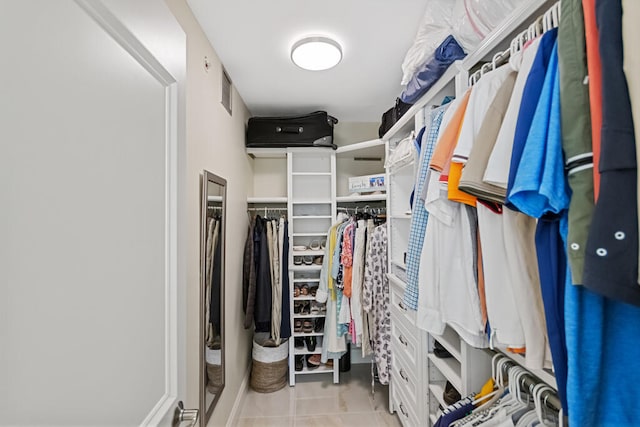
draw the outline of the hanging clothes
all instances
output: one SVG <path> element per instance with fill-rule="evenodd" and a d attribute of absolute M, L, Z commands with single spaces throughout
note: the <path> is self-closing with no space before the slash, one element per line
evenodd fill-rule
<path fill-rule="evenodd" d="M 366 259 L 365 257 L 363 279 L 363 286 L 362 303 L 364 315 L 363 320 L 362 349 L 362 356 L 366 357 L 373 354 L 374 348 L 373 340 L 375 328 L 375 320 L 374 315 L 365 309 L 365 301 L 366 293 L 365 295 L 366 265 Z M 370 219 L 366 221 L 365 255 L 367 258 L 371 249 L 372 237 L 375 227 L 373 220 Z"/>
<path fill-rule="evenodd" d="M 281 240 L 279 236 L 281 231 L 277 229 L 279 224 L 277 220 L 271 220 L 272 238 L 272 245 L 273 249 L 271 258 L 273 275 L 272 290 L 271 324 L 271 336 L 275 341 L 276 345 L 280 345 L 280 329 L 282 318 L 282 291 L 281 274 L 280 261 L 282 253 Z"/>
<path fill-rule="evenodd" d="M 640 424 L 640 413 L 632 409 L 637 407 L 636 393 L 619 393 L 620 390 L 635 390 L 640 382 L 640 370 L 637 365 L 628 361 L 640 359 L 640 347 L 633 345 L 621 352 L 611 350 L 628 345 L 630 337 L 636 337 L 640 328 L 640 307 L 624 303 L 595 293 L 586 286 L 580 287 L 572 286 L 568 278 L 566 286 L 565 312 L 568 358 L 567 392 L 569 424 L 583 426 L 628 426 Z M 629 186 L 633 169 L 623 168 L 616 170 L 610 168 L 620 161 L 619 154 L 629 153 L 629 145 L 636 143 L 628 135 L 628 123 L 621 127 L 618 119 L 628 120 L 628 113 L 616 109 L 627 105 L 619 86 L 609 93 L 606 83 L 603 87 L 603 99 L 611 96 L 603 106 L 603 114 L 610 110 L 621 117 L 608 123 L 610 130 L 623 130 L 615 140 L 603 137 L 600 194 L 596 208 L 605 203 L 613 203 L 612 208 L 621 203 L 638 204 Z M 622 43 L 620 23 L 623 16 L 619 1 L 598 1 L 596 5 L 600 23 L 607 28 L 599 33 L 603 39 L 600 52 L 603 57 L 603 66 L 618 68 L 622 66 Z M 615 192 L 620 195 L 613 201 L 607 193 L 622 174 L 628 180 Z M 603 75 L 610 76 L 602 81 L 614 85 L 624 85 L 624 78 L 614 77 L 619 70 L 611 70 L 611 74 L 603 70 Z M 589 257 L 598 257 L 592 252 L 586 259 L 584 279 L 585 286 L 589 281 Z M 604 277 L 604 284 L 614 285 L 619 272 L 611 270 L 612 278 Z M 561 228 L 563 238 L 567 238 L 567 225 L 564 221 Z M 624 215 L 610 218 L 614 224 L 621 219 L 629 219 Z M 614 110 L 607 109 L 608 102 L 619 103 Z M 591 251 L 587 242 L 587 255 Z M 604 180 L 613 180 L 605 185 Z M 588 239 L 592 240 L 591 231 Z"/>
<path fill-rule="evenodd" d="M 254 245 L 254 230 L 256 223 L 256 217 L 252 216 L 249 222 L 248 231 L 243 254 L 243 295 L 244 321 L 243 325 L 245 329 L 249 329 L 253 323 L 254 317 L 255 300 L 256 294 L 256 263 Z"/>
<path fill-rule="evenodd" d="M 601 54 L 599 48 L 599 29 L 596 20 L 596 0 L 582 0 L 585 34 L 585 38 L 588 72 L 588 83 L 592 132 L 593 171 L 593 176 L 594 202 L 598 198 L 600 182 L 600 175 L 599 168 L 601 144 L 602 118 L 602 75 Z"/>
<path fill-rule="evenodd" d="M 221 237 L 223 226 L 221 218 L 217 218 L 216 221 L 214 235 L 214 250 L 211 276 L 210 304 L 208 306 L 210 314 L 210 319 L 209 326 L 210 330 L 208 343 L 210 348 L 215 349 L 220 349 L 221 327 L 221 309 L 223 302 L 221 301 L 222 291 L 222 282 L 223 278 L 222 273 L 222 250 L 221 245 L 222 241 Z"/>
<path fill-rule="evenodd" d="M 254 231 L 254 259 L 256 263 L 256 299 L 254 313 L 255 332 L 270 332 L 271 322 L 272 293 L 271 270 L 271 265 L 269 253 L 269 246 L 267 232 L 267 226 L 269 222 L 257 215 Z"/>
<path fill-rule="evenodd" d="M 475 244 L 476 240 L 475 224 L 476 220 L 473 208 L 448 200 L 446 185 L 439 183 L 439 172 L 431 170 L 429 174 L 428 192 L 424 207 L 429 211 L 429 216 L 421 258 L 420 280 L 421 286 L 418 299 L 418 307 L 416 321 L 417 326 L 435 335 L 443 335 L 446 323 L 450 325 L 466 342 L 475 347 L 486 347 L 487 343 L 477 287 Z"/>
<path fill-rule="evenodd" d="M 598 0 L 596 4 L 598 27 L 603 29 L 599 34 L 600 55 L 602 59 L 602 121 L 600 171 L 600 194 L 597 200 L 587 241 L 584 285 L 605 296 L 640 307 L 640 287 L 638 283 L 638 215 L 637 204 L 631 205 L 637 199 L 637 174 L 635 138 L 629 94 L 623 70 L 622 43 L 622 12 L 620 0 L 612 1 Z M 610 4 L 611 10 L 606 10 L 604 4 Z"/>
<path fill-rule="evenodd" d="M 362 295 L 364 274 L 365 254 L 366 224 L 364 220 L 358 220 L 356 229 L 353 259 L 352 286 L 351 307 L 351 315 L 354 324 L 353 327 L 354 342 L 357 346 L 362 344 L 363 326 L 363 320 L 364 314 L 362 306 Z"/>
<path fill-rule="evenodd" d="M 316 300 L 317 302 L 326 304 L 326 312 L 324 329 L 323 334 L 323 343 L 321 355 L 321 362 L 325 363 L 330 359 L 335 359 L 339 358 L 346 353 L 346 341 L 344 336 L 339 337 L 337 334 L 337 319 L 338 313 L 336 299 L 336 288 L 333 281 L 332 273 L 334 265 L 334 256 L 337 240 L 337 229 L 342 225 L 342 221 L 339 221 L 330 228 L 327 234 L 328 238 L 325 248 L 322 267 L 320 273 L 319 285 L 316 294 Z"/>
<path fill-rule="evenodd" d="M 391 334 L 389 304 L 389 283 L 387 275 L 387 229 L 385 224 L 375 228 L 370 237 L 370 244 L 366 259 L 364 276 L 363 309 L 372 315 L 374 326 L 371 337 L 373 344 L 374 358 L 378 371 L 379 380 L 381 384 L 388 384 L 391 367 Z"/>
<path fill-rule="evenodd" d="M 635 43 L 623 43 L 624 53 L 623 51 L 625 77 L 628 85 L 630 101 L 633 116 L 634 130 L 635 135 L 640 135 L 640 72 L 640 58 L 635 52 Z M 640 40 L 640 35 L 637 23 L 640 18 L 640 3 L 630 0 L 623 0 L 622 5 L 624 13 L 622 18 L 623 40 Z M 636 164 L 640 164 L 640 139 L 636 137 Z M 640 180 L 638 186 L 638 210 L 640 213 Z M 638 282 L 640 283 L 640 271 Z M 640 224 L 640 214 L 638 218 Z"/>
<path fill-rule="evenodd" d="M 540 96 L 542 89 L 549 61 L 557 36 L 557 29 L 555 28 L 541 35 L 540 43 L 523 91 L 522 100 L 517 118 L 517 122 L 514 137 L 509 170 L 509 175 L 507 187 L 507 196 L 511 193 L 515 176 L 521 161 L 522 154 Z M 511 209 L 515 209 L 508 196 L 505 205 Z"/>
<path fill-rule="evenodd" d="M 413 310 L 417 310 L 418 303 L 420 259 L 424 240 L 424 235 L 428 219 L 428 213 L 425 209 L 423 203 L 413 203 L 408 246 L 406 260 L 407 285 L 404 292 L 403 299 L 406 306 Z M 421 158 L 418 171 L 418 177 L 416 187 L 416 194 L 420 195 L 425 184 L 430 161 L 434 148 L 436 144 L 440 125 L 444 114 L 450 105 L 448 104 L 430 111 L 428 117 L 429 122 L 427 128 L 429 129 L 423 133 L 423 139 L 421 151 Z"/>
<path fill-rule="evenodd" d="M 291 337 L 290 307 L 289 270 L 289 249 L 288 222 L 283 218 L 280 219 L 279 234 L 281 251 L 281 278 L 282 282 L 281 286 L 282 292 L 282 308 L 280 330 L 280 337 L 284 339 Z"/>

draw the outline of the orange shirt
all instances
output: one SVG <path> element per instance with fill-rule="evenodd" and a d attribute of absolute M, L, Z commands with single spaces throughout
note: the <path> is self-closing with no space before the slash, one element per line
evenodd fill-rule
<path fill-rule="evenodd" d="M 601 140 L 602 116 L 602 80 L 601 63 L 598 39 L 599 35 L 596 21 L 595 0 L 582 0 L 585 23 L 585 38 L 587 54 L 587 63 L 589 79 L 589 91 L 591 115 L 593 163 L 594 193 L 595 201 L 598 197 L 600 177 L 599 170 L 599 164 Z"/>
<path fill-rule="evenodd" d="M 458 107 L 437 143 L 430 162 L 430 168 L 442 172 L 451 158 L 456 145 L 465 114 L 469 98 L 471 93 L 471 88 L 464 93 L 464 94 Z"/>
<path fill-rule="evenodd" d="M 462 169 L 464 165 L 461 163 L 451 162 L 449 173 L 448 186 L 448 199 L 454 201 L 466 204 L 474 207 L 476 206 L 477 198 L 469 194 L 459 190 L 459 185 L 462 173 Z"/>

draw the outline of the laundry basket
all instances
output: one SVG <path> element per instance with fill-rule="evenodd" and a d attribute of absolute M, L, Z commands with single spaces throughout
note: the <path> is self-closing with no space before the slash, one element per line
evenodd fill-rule
<path fill-rule="evenodd" d="M 262 393 L 267 393 L 274 392 L 281 389 L 287 384 L 288 362 L 288 354 L 289 346 L 287 340 L 283 340 L 279 346 L 275 347 L 268 346 L 268 334 L 254 334 L 252 355 L 253 359 L 250 385 L 253 390 Z"/>

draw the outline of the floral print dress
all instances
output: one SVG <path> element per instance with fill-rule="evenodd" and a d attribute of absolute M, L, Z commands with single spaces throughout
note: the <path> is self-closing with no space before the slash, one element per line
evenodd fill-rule
<path fill-rule="evenodd" d="M 373 232 L 368 236 L 370 240 L 366 260 L 363 291 L 363 309 L 373 317 L 373 329 L 370 336 L 374 353 L 374 358 L 378 371 L 379 380 L 381 384 L 388 384 L 391 367 L 391 351 L 390 344 L 391 336 L 389 304 L 390 299 L 389 292 L 389 282 L 387 276 L 387 234 L 386 225 L 382 225 L 375 228 Z"/>

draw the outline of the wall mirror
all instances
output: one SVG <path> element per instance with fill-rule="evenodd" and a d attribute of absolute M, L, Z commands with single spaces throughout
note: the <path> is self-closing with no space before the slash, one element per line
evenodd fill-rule
<path fill-rule="evenodd" d="M 224 328 L 224 290 L 225 278 L 224 269 L 225 261 L 226 195 L 226 180 L 207 171 L 203 171 L 201 178 L 200 252 L 200 415 L 200 426 L 205 427 L 225 386 Z"/>

